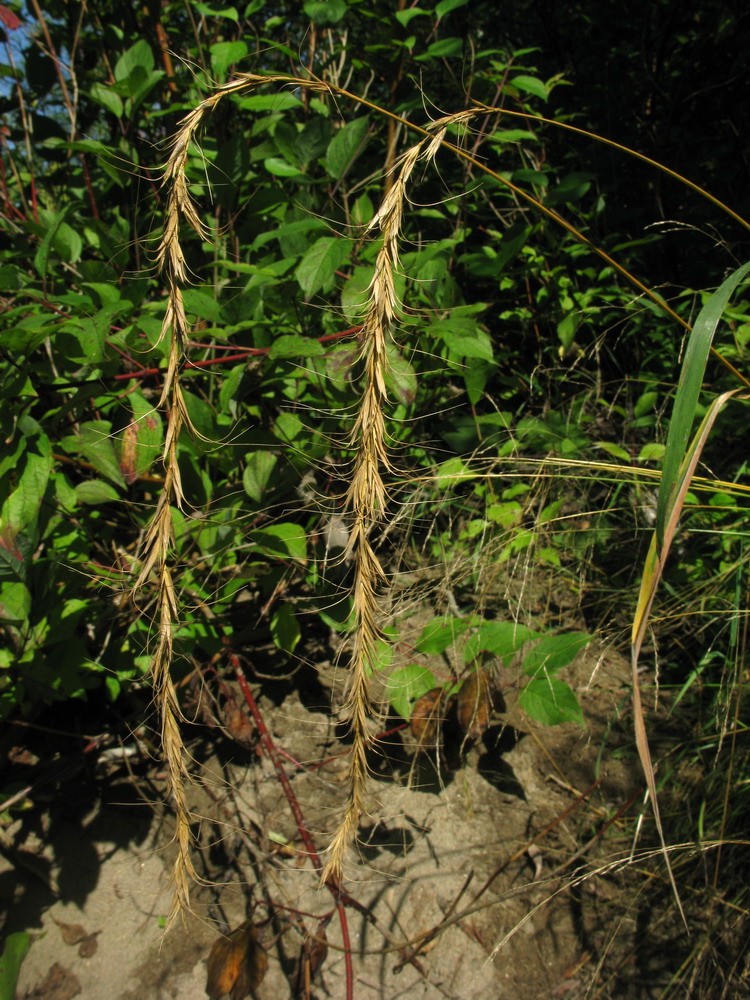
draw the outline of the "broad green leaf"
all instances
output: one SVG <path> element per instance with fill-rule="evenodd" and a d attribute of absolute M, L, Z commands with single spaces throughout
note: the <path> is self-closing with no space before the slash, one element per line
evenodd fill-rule
<path fill-rule="evenodd" d="M 260 550 L 271 556 L 284 559 L 289 558 L 305 563 L 307 558 L 307 547 L 305 531 L 301 526 L 293 523 L 285 522 L 279 524 L 269 525 L 261 529 L 249 532 L 249 541 Z"/>
<path fill-rule="evenodd" d="M 584 724 L 582 711 L 574 692 L 567 684 L 554 677 L 541 677 L 530 680 L 519 697 L 519 705 L 532 718 L 545 725 L 556 725 L 568 722 Z"/>
<path fill-rule="evenodd" d="M 372 268 L 357 266 L 347 280 L 343 283 L 341 291 L 341 307 L 345 317 L 352 324 L 359 322 L 363 319 L 369 296 L 369 291 L 373 275 Z"/>
<path fill-rule="evenodd" d="M 394 15 L 396 19 L 403 27 L 407 27 L 409 23 L 414 17 L 420 16 L 430 16 L 430 12 L 413 7 L 409 9 L 396 11 Z"/>
<path fill-rule="evenodd" d="M 508 529 L 520 523 L 523 513 L 523 509 L 517 501 L 511 500 L 505 502 L 492 504 L 487 508 L 486 515 L 488 520 L 501 525 L 501 527 Z"/>
<path fill-rule="evenodd" d="M 335 134 L 328 146 L 325 159 L 325 166 L 330 176 L 337 180 L 342 178 L 356 157 L 365 147 L 368 132 L 369 122 L 368 117 L 360 117 L 349 122 Z"/>
<path fill-rule="evenodd" d="M 436 7 L 434 12 L 437 17 L 441 18 L 455 9 L 466 5 L 470 0 L 440 0 Z"/>
<path fill-rule="evenodd" d="M 323 26 L 331 25 L 339 23 L 347 13 L 347 5 L 345 0 L 308 0 L 304 4 L 304 12 L 316 25 Z"/>
<path fill-rule="evenodd" d="M 256 111 L 280 111 L 303 107 L 302 102 L 294 94 L 284 91 L 274 94 L 256 94 L 239 99 L 238 104 L 241 109 Z"/>
<path fill-rule="evenodd" d="M 265 168 L 271 173 L 277 176 L 286 177 L 293 177 L 302 176 L 303 172 L 298 167 L 293 165 L 286 160 L 279 157 L 270 157 L 263 161 Z"/>
<path fill-rule="evenodd" d="M 511 79 L 510 83 L 514 86 L 523 91 L 538 97 L 546 101 L 549 97 L 549 93 L 543 82 L 537 78 L 525 75 L 519 75 Z"/>
<path fill-rule="evenodd" d="M 274 339 L 269 350 L 268 358 L 272 359 L 319 356 L 325 353 L 324 347 L 315 339 L 298 335 L 283 335 Z"/>
<path fill-rule="evenodd" d="M 290 653 L 294 651 L 301 638 L 301 630 L 296 616 L 288 604 L 282 604 L 272 615 L 270 623 L 270 630 L 275 645 L 280 649 Z"/>
<path fill-rule="evenodd" d="M 107 421 L 90 421 L 80 425 L 79 434 L 62 439 L 60 443 L 63 450 L 69 453 L 79 454 L 94 466 L 94 468 L 117 486 L 124 487 L 125 484 L 113 445 L 111 434 L 111 424 Z"/>
<path fill-rule="evenodd" d="M 114 70 L 114 77 L 117 82 L 125 82 L 130 78 L 134 71 L 141 72 L 144 76 L 148 74 L 154 69 L 155 61 L 151 47 L 145 39 L 141 39 L 131 47 L 117 60 Z"/>
<path fill-rule="evenodd" d="M 295 275 L 305 295 L 309 299 L 318 291 L 329 292 L 335 281 L 335 273 L 348 259 L 353 242 L 348 238 L 320 237 L 308 250 L 295 271 Z"/>
<path fill-rule="evenodd" d="M 527 642 L 537 636 L 536 632 L 526 626 L 513 622 L 485 622 L 479 626 L 476 633 L 470 637 L 464 650 L 464 662 L 469 663 L 483 652 L 502 658 L 506 662 Z"/>
<path fill-rule="evenodd" d="M 685 457 L 708 356 L 716 329 L 731 295 L 750 271 L 750 261 L 733 272 L 711 296 L 701 310 L 689 339 L 681 371 L 668 434 L 657 506 L 657 521 L 656 528 L 659 545 L 663 544 L 667 519 L 676 489 L 679 469 Z"/>
<path fill-rule="evenodd" d="M 386 388 L 390 395 L 403 405 L 410 405 L 415 401 L 417 390 L 417 376 L 413 367 L 400 353 L 394 344 L 388 344 L 386 350 L 387 358 L 386 379 Z"/>
<path fill-rule="evenodd" d="M 269 451 L 259 450 L 247 454 L 246 459 L 246 466 L 243 473 L 243 486 L 249 497 L 256 503 L 260 502 L 272 479 L 278 460 L 276 455 Z"/>
<path fill-rule="evenodd" d="M 210 46 L 210 55 L 212 68 L 217 77 L 224 78 L 228 69 L 234 64 L 242 59 L 247 55 L 249 50 L 246 43 L 242 41 L 231 41 L 227 42 L 218 42 Z"/>
<path fill-rule="evenodd" d="M 523 669 L 526 674 L 534 676 L 542 673 L 550 675 L 555 673 L 572 662 L 581 650 L 590 643 L 592 638 L 589 634 L 576 632 L 561 633 L 545 636 L 537 642 L 524 658 Z"/>
<path fill-rule="evenodd" d="M 19 581 L 5 581 L 0 584 L 0 620 L 19 622 L 28 620 L 31 609 L 31 595 L 27 587 Z"/>
<path fill-rule="evenodd" d="M 41 244 L 37 250 L 34 259 L 34 266 L 42 278 L 46 277 L 49 256 L 59 229 L 64 224 L 64 220 L 68 212 L 68 206 L 50 219 L 46 224 L 46 233 Z"/>
<path fill-rule="evenodd" d="M 91 85 L 89 94 L 92 99 L 103 106 L 118 118 L 122 117 L 124 110 L 123 102 L 121 98 L 114 89 L 103 84 L 96 82 Z"/>
<path fill-rule="evenodd" d="M 386 682 L 386 695 L 395 712 L 404 719 L 410 720 L 414 703 L 427 692 L 438 686 L 438 682 L 432 671 L 425 667 L 417 664 L 411 664 L 394 670 L 389 675 Z"/>
<path fill-rule="evenodd" d="M 416 62 L 423 62 L 431 59 L 457 57 L 463 55 L 464 43 L 463 38 L 455 37 L 449 37 L 432 43 L 424 53 L 414 58 Z"/>
<path fill-rule="evenodd" d="M 463 618 L 451 616 L 443 616 L 434 620 L 424 627 L 414 647 L 421 653 L 431 655 L 441 654 L 462 634 L 478 622 L 474 616 Z"/>
<path fill-rule="evenodd" d="M 209 17 L 223 17 L 238 22 L 239 18 L 238 11 L 234 6 L 217 8 L 199 0 L 194 0 L 194 6 L 203 15 Z"/>
<path fill-rule="evenodd" d="M 96 506 L 105 503 L 119 500 L 120 496 L 116 489 L 109 483 L 100 479 L 92 479 L 76 484 L 75 489 L 75 493 L 77 501 L 87 505 Z"/>
<path fill-rule="evenodd" d="M 139 390 L 130 394 L 129 400 L 132 411 L 132 420 L 119 436 L 119 445 L 120 467 L 126 482 L 133 483 L 141 476 L 149 472 L 152 465 L 160 455 L 163 438 L 162 418 L 157 408 L 144 397 Z"/>
<path fill-rule="evenodd" d="M 186 288 L 183 292 L 183 300 L 186 312 L 189 316 L 193 315 L 217 325 L 220 318 L 221 310 L 220 305 L 214 296 L 196 288 Z"/>
<path fill-rule="evenodd" d="M 477 478 L 477 474 L 472 472 L 463 462 L 460 458 L 455 457 L 441 464 L 437 469 L 435 475 L 435 481 L 437 488 L 441 490 L 467 480 Z"/>
<path fill-rule="evenodd" d="M 36 522 L 52 469 L 53 460 L 48 440 L 44 438 L 45 445 L 40 450 L 45 453 L 40 453 L 26 449 L 20 473 L 15 487 L 3 504 L 0 513 L 0 522 L 3 528 L 10 528 L 15 534 Z"/>

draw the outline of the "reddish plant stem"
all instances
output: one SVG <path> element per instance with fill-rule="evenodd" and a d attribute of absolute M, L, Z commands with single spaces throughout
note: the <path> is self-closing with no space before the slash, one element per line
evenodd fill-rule
<path fill-rule="evenodd" d="M 270 352 L 271 348 L 241 348 L 242 352 L 218 358 L 213 358 L 195 362 L 185 361 L 185 367 L 197 369 L 247 360 L 247 356 L 265 356 Z M 113 380 L 124 380 L 134 378 L 141 378 L 158 374 L 163 370 L 159 368 L 143 368 L 133 372 L 113 376 Z M 362 326 L 356 326 L 343 331 L 315 338 L 320 343 L 344 337 L 360 330 Z"/>
<path fill-rule="evenodd" d="M 277 750 L 252 693 L 238 657 L 231 649 L 225 636 L 223 640 L 229 660 L 239 684 L 246 702 L 256 724 L 261 741 L 275 769 L 295 820 L 300 837 L 306 849 L 315 870 L 319 873 L 323 867 L 314 842 L 310 833 L 306 826 L 302 812 L 287 775 L 281 763 Z M 340 920 L 344 950 L 346 978 L 346 1000 L 353 1000 L 353 969 L 351 945 L 346 914 L 343 901 L 344 896 L 337 885 L 330 882 L 325 883 L 333 897 Z"/>

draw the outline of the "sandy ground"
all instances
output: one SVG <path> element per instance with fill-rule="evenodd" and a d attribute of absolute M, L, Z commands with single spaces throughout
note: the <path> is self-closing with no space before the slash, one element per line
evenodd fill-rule
<path fill-rule="evenodd" d="M 582 695 L 588 726 L 534 727 L 510 703 L 476 744 L 440 761 L 425 754 L 416 761 L 400 733 L 392 734 L 373 763 L 372 800 L 346 886 L 358 905 L 345 907 L 353 961 L 353 996 L 360 998 L 536 1000 L 543 997 L 581 997 L 588 981 L 595 888 L 575 899 L 549 876 L 579 849 L 583 827 L 624 801 L 638 777 L 631 764 L 614 766 L 589 804 L 564 815 L 597 774 L 601 733 L 625 692 L 623 664 L 614 660 L 597 671 L 594 682 Z M 27 929 L 34 938 L 19 981 L 18 997 L 27 1000 L 203 1000 L 206 996 L 206 958 L 216 937 L 251 916 L 269 968 L 254 994 L 259 999 L 347 997 L 341 923 L 304 852 L 288 803 L 268 757 L 210 734 L 192 748 L 200 765 L 192 796 L 199 874 L 218 885 L 195 888 L 194 915 L 164 935 L 163 925 L 170 903 L 171 821 L 165 810 L 147 805 L 164 791 L 155 762 L 141 761 L 136 774 L 115 759 L 105 759 L 59 785 L 47 807 L 34 810 L 4 836 L 13 844 L 0 863 L 0 891 L 9 904 L 4 933 Z M 274 701 L 261 695 L 260 706 L 277 746 L 287 757 L 286 771 L 318 848 L 323 848 L 344 801 L 343 769 L 329 716 L 295 690 Z M 301 954 L 306 930 L 315 933 L 327 915 L 328 953 L 306 994 Z M 593 654 L 577 667 L 577 689 L 593 673 Z M 418 939 L 447 921 L 449 925 L 419 949 Z M 77 933 L 59 925 L 79 925 L 86 937 L 71 944 Z M 505 934 L 516 931 L 491 960 Z M 307 763 L 307 769 L 294 768 L 288 758 Z"/>

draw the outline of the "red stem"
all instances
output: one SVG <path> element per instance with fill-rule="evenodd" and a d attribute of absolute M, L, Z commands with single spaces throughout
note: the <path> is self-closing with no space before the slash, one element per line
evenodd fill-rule
<path fill-rule="evenodd" d="M 323 867 L 314 842 L 306 826 L 299 803 L 295 795 L 288 777 L 280 761 L 277 750 L 251 691 L 238 657 L 229 646 L 228 640 L 224 638 L 230 662 L 259 733 L 261 741 L 274 767 L 295 820 L 300 837 L 304 844 L 311 861 L 316 871 L 321 872 Z M 351 952 L 351 945 L 345 908 L 342 902 L 340 888 L 328 880 L 326 884 L 333 897 L 340 920 L 345 959 L 346 981 L 346 1000 L 353 1000 L 353 966 Z"/>

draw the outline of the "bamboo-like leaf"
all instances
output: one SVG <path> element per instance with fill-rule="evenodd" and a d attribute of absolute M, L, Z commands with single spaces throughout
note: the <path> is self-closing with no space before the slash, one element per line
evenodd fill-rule
<path fill-rule="evenodd" d="M 669 515 L 670 501 L 676 488 L 678 475 L 692 427 L 701 386 L 712 341 L 717 327 L 731 294 L 750 271 L 750 261 L 733 272 L 711 296 L 702 309 L 694 325 L 685 354 L 674 404 L 663 465 L 661 485 L 658 498 L 656 527 L 659 543 L 664 544 L 666 522 Z"/>
<path fill-rule="evenodd" d="M 666 514 L 663 539 L 659 545 L 658 530 L 654 532 L 646 559 L 639 597 L 633 624 L 631 654 L 634 720 L 636 743 L 650 796 L 656 824 L 671 884 L 683 921 L 687 923 L 668 856 L 658 803 L 655 778 L 644 718 L 638 678 L 638 661 L 654 598 L 663 573 L 664 566 L 677 526 L 679 518 L 691 480 L 706 441 L 717 416 L 727 401 L 740 390 L 732 390 L 717 397 L 710 405 L 674 479 L 674 484 Z"/>

